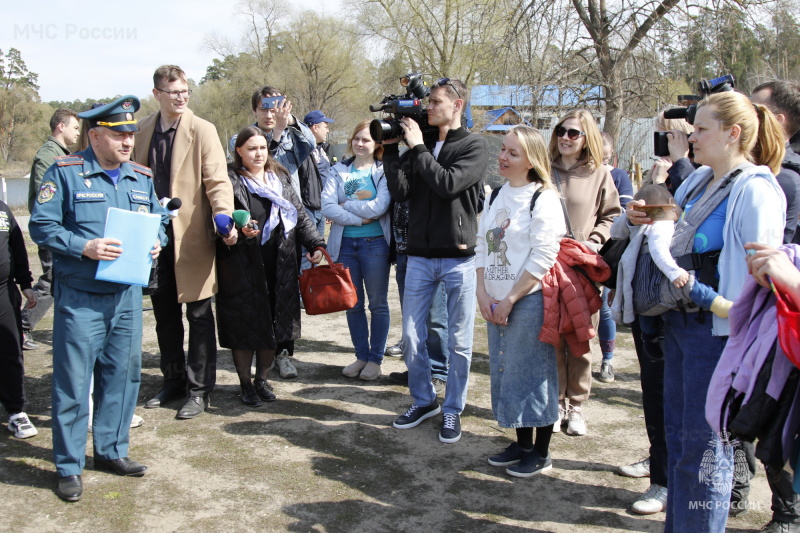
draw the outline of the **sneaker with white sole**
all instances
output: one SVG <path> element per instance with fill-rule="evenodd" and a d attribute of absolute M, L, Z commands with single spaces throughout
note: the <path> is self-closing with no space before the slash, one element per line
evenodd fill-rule
<path fill-rule="evenodd" d="M 625 477 L 638 478 L 650 477 L 650 459 L 649 457 L 629 465 L 624 465 L 617 468 L 617 473 Z"/>
<path fill-rule="evenodd" d="M 137 428 L 142 426 L 144 422 L 143 418 L 140 416 L 134 414 L 132 417 L 131 423 L 130 424 L 130 428 Z"/>
<path fill-rule="evenodd" d="M 439 440 L 444 443 L 454 443 L 460 440 L 461 436 L 461 432 L 460 415 L 453 413 L 443 413 L 443 424 L 439 434 Z"/>
<path fill-rule="evenodd" d="M 534 449 L 523 457 L 521 461 L 506 468 L 506 473 L 515 477 L 526 478 L 548 471 L 552 469 L 552 461 L 550 455 L 546 457 L 541 457 Z"/>
<path fill-rule="evenodd" d="M 30 421 L 25 411 L 9 416 L 8 425 L 8 429 L 13 433 L 16 438 L 23 439 L 29 438 L 37 435 L 39 433 Z"/>
<path fill-rule="evenodd" d="M 651 484 L 647 491 L 636 501 L 632 505 L 631 509 L 634 513 L 642 515 L 655 514 L 665 510 L 667 503 L 667 488 L 656 484 Z"/>
<path fill-rule="evenodd" d="M 279 372 L 280 377 L 283 379 L 292 379 L 297 377 L 298 373 L 291 361 L 287 350 L 284 349 L 276 358 L 276 362 Z"/>
<path fill-rule="evenodd" d="M 558 410 L 558 419 L 554 425 L 554 432 L 560 432 L 564 426 L 567 422 L 567 409 L 560 402 Z"/>
<path fill-rule="evenodd" d="M 423 407 L 412 405 L 404 414 L 399 416 L 393 423 L 393 427 L 400 429 L 407 429 L 414 428 L 426 419 L 438 414 L 442 411 L 437 400 L 431 404 Z"/>
<path fill-rule="evenodd" d="M 532 450 L 525 450 L 519 446 L 517 442 L 512 442 L 507 448 L 498 454 L 488 457 L 488 463 L 493 466 L 510 466 L 519 463 Z"/>
<path fill-rule="evenodd" d="M 601 363 L 600 372 L 598 380 L 603 383 L 610 383 L 614 382 L 615 378 L 613 367 L 610 362 L 605 361 Z"/>
<path fill-rule="evenodd" d="M 584 436 L 587 432 L 586 422 L 582 414 L 582 408 L 578 406 L 574 406 L 570 405 L 567 415 L 567 427 L 566 434 L 574 436 Z"/>

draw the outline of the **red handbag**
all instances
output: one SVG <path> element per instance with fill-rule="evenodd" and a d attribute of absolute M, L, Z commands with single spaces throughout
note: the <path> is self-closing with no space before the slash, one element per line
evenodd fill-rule
<path fill-rule="evenodd" d="M 308 315 L 324 314 L 347 310 L 354 307 L 357 302 L 357 294 L 351 278 L 349 268 L 345 267 L 340 263 L 334 263 L 325 249 L 319 247 L 327 261 L 327 265 L 312 266 L 301 273 L 299 279 L 301 295 L 305 310 Z"/>

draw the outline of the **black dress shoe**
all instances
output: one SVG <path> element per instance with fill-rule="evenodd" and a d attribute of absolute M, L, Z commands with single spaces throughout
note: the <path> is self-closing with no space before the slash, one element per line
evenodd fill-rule
<path fill-rule="evenodd" d="M 95 457 L 94 460 L 95 469 L 102 470 L 108 470 L 122 476 L 143 476 L 148 467 L 126 457 L 115 459 L 103 459 Z"/>
<path fill-rule="evenodd" d="M 408 370 L 403 372 L 393 372 L 389 374 L 389 379 L 393 382 L 405 385 L 408 385 Z"/>
<path fill-rule="evenodd" d="M 183 406 L 177 414 L 177 419 L 192 419 L 203 413 L 210 403 L 206 396 L 191 396 L 187 402 Z"/>
<path fill-rule="evenodd" d="M 61 499 L 68 502 L 75 502 L 80 500 L 83 490 L 82 480 L 80 475 L 71 475 L 58 478 L 58 486 L 56 492 Z"/>
<path fill-rule="evenodd" d="M 271 402 L 277 399 L 276 395 L 273 393 L 272 388 L 268 381 L 261 379 L 254 379 L 254 389 L 257 395 L 263 400 L 267 402 Z"/>
<path fill-rule="evenodd" d="M 263 403 L 256 392 L 252 383 L 248 383 L 241 386 L 241 399 L 244 404 L 253 407 L 257 407 L 262 405 Z"/>
<path fill-rule="evenodd" d="M 160 407 L 174 400 L 184 398 L 186 397 L 185 386 L 181 387 L 175 386 L 171 386 L 164 385 L 157 395 L 147 401 L 145 405 L 145 408 L 151 409 Z"/>

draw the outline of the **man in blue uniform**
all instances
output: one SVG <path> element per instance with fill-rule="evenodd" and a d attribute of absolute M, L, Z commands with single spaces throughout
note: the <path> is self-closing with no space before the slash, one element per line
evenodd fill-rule
<path fill-rule="evenodd" d="M 127 95 L 113 102 L 77 115 L 90 123 L 90 148 L 73 155 L 59 157 L 44 175 L 29 224 L 30 235 L 39 246 L 52 250 L 54 258 L 54 305 L 52 403 L 52 423 L 54 458 L 59 479 L 57 493 L 65 501 L 79 501 L 83 491 L 81 476 L 85 461 L 89 409 L 88 402 L 90 382 L 94 374 L 94 401 L 96 405 L 93 424 L 94 466 L 120 475 L 142 476 L 147 467 L 128 458 L 129 425 L 138 396 L 141 371 L 142 287 L 96 280 L 98 261 L 113 261 L 121 255 L 124 242 L 103 237 L 108 208 L 161 214 L 159 238 L 150 254 L 155 258 L 166 243 L 165 227 L 169 218 L 156 199 L 149 168 L 129 161 L 134 142 L 135 120 L 132 115 L 139 107 L 139 99 Z"/>

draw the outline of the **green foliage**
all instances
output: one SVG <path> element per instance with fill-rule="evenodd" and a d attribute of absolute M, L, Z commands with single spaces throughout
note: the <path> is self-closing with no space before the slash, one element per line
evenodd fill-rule
<path fill-rule="evenodd" d="M 29 71 L 22 58 L 19 50 L 11 47 L 6 55 L 0 49 L 0 161 L 4 162 L 25 160 L 31 152 L 31 142 L 41 130 L 40 123 L 43 111 L 38 92 L 38 75 Z M 34 146 L 33 153 L 41 143 L 42 138 Z"/>

